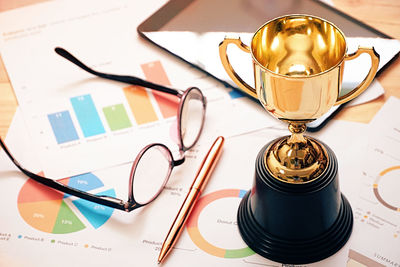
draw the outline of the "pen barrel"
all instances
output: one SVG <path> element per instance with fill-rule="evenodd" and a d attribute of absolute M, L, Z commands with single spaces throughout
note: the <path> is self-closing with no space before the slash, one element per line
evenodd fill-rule
<path fill-rule="evenodd" d="M 198 189 L 201 195 L 201 193 L 205 187 L 211 175 L 210 174 L 212 173 L 221 154 L 222 146 L 224 142 L 224 138 L 220 135 L 214 142 L 203 161 L 191 186 L 191 188 Z"/>
<path fill-rule="evenodd" d="M 214 142 L 203 161 L 201 165 L 185 199 L 173 223 L 161 248 L 160 254 L 158 260 L 159 264 L 167 256 L 176 242 L 183 229 L 188 218 L 209 179 L 212 172 L 213 171 L 221 153 L 223 142 L 224 144 L 224 138 L 220 136 Z"/>
<path fill-rule="evenodd" d="M 195 205 L 193 205 L 197 200 L 200 197 L 201 193 L 199 190 L 195 189 L 194 190 L 190 190 L 183 203 L 167 235 L 167 237 L 165 241 L 164 242 L 167 246 L 172 247 L 178 239 L 179 236 L 182 231 L 189 216 Z"/>
<path fill-rule="evenodd" d="M 211 174 L 214 169 L 219 158 L 222 147 L 224 140 L 224 138 L 220 136 L 214 142 L 204 159 L 200 167 L 185 199 L 179 211 L 167 236 L 172 241 L 176 240 L 180 233 L 183 229 L 186 222 L 191 212 L 194 207 L 197 200 L 200 196 L 211 175 Z"/>

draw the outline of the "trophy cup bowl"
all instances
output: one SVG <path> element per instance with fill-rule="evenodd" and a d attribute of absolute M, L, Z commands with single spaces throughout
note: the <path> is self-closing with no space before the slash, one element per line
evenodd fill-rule
<path fill-rule="evenodd" d="M 255 169 L 255 176 L 252 188 L 241 201 L 238 212 L 238 225 L 242 237 L 249 247 L 262 256 L 279 262 L 291 264 L 303 264 L 321 260 L 335 253 L 346 243 L 352 231 L 353 219 L 351 208 L 347 200 L 340 192 L 338 178 L 338 163 L 335 155 L 329 147 L 320 141 L 304 135 L 306 124 L 322 116 L 333 106 L 347 102 L 359 95 L 369 86 L 376 74 L 379 62 L 379 56 L 373 48 L 359 47 L 355 53 L 348 55 L 345 36 L 335 25 L 321 18 L 308 15 L 288 15 L 271 20 L 259 28 L 253 36 L 250 47 L 242 43 L 240 39 L 225 38 L 221 43 L 219 49 L 221 61 L 230 78 L 246 93 L 257 98 L 268 112 L 280 120 L 287 122 L 291 134 L 271 141 L 263 147 L 256 158 Z M 371 68 L 365 79 L 355 88 L 343 96 L 339 96 L 342 80 L 345 61 L 354 59 L 364 52 L 371 57 Z M 244 82 L 231 66 L 227 54 L 228 44 L 235 44 L 243 51 L 251 54 L 253 60 L 255 88 Z"/>

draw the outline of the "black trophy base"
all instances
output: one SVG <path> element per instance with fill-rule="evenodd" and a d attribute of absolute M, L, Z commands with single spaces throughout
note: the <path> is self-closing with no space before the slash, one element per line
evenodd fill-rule
<path fill-rule="evenodd" d="M 269 144 L 260 151 L 256 161 L 255 179 L 252 190 L 247 193 L 240 203 L 238 211 L 238 224 L 241 236 L 250 248 L 260 255 L 271 260 L 286 264 L 306 264 L 322 260 L 332 255 L 345 245 L 351 235 L 353 224 L 353 217 L 351 207 L 346 198 L 340 193 L 337 172 L 337 159 L 330 148 L 325 146 L 328 152 L 329 158 L 327 169 L 319 178 L 311 182 L 303 184 L 291 184 L 283 182 L 271 176 L 264 166 L 263 155 Z"/>

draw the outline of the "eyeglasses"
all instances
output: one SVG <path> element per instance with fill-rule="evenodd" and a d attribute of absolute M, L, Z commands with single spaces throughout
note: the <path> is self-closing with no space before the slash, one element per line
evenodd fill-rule
<path fill-rule="evenodd" d="M 180 99 L 177 116 L 179 159 L 175 160 L 170 149 L 162 143 L 155 143 L 148 145 L 141 150 L 133 163 L 130 174 L 129 181 L 128 200 L 126 201 L 113 197 L 102 195 L 96 195 L 67 186 L 55 180 L 38 175 L 26 169 L 14 158 L 1 138 L 0 139 L 0 145 L 19 170 L 32 179 L 42 184 L 62 192 L 93 202 L 128 212 L 148 204 L 158 197 L 162 191 L 168 180 L 174 167 L 182 164 L 185 159 L 185 152 L 194 146 L 198 140 L 203 128 L 206 108 L 206 100 L 201 91 L 195 87 L 191 87 L 184 91 L 171 88 L 149 82 L 136 77 L 110 74 L 95 71 L 84 64 L 63 48 L 55 48 L 56 53 L 90 73 L 100 77 L 113 80 L 141 86 L 174 95 Z"/>

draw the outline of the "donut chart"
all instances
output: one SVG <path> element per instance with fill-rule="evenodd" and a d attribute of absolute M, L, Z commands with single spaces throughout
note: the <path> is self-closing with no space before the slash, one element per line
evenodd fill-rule
<path fill-rule="evenodd" d="M 248 247 L 246 247 L 235 249 L 227 249 L 215 246 L 206 240 L 200 232 L 198 225 L 199 217 L 202 211 L 211 203 L 220 199 L 227 198 L 242 198 L 246 194 L 246 190 L 234 189 L 226 189 L 222 190 L 219 190 L 201 197 L 196 204 L 187 223 L 187 231 L 192 241 L 202 250 L 211 255 L 222 258 L 240 258 L 250 256 L 256 253 Z"/>
<path fill-rule="evenodd" d="M 373 191 L 375 196 L 380 203 L 384 206 L 392 210 L 400 212 L 400 207 L 397 207 L 391 204 L 384 200 L 379 192 L 379 183 L 380 181 L 386 174 L 396 170 L 400 173 L 400 166 L 393 166 L 382 171 L 379 175 L 374 182 L 373 187 Z"/>
<path fill-rule="evenodd" d="M 85 229 L 89 225 L 96 229 L 103 225 L 111 216 L 114 209 L 82 199 L 70 200 L 71 196 L 67 194 L 60 192 L 29 179 L 21 188 L 18 197 L 17 204 L 20 215 L 27 224 L 36 229 L 43 232 L 57 234 L 64 234 L 76 232 Z M 85 174 L 71 177 L 58 180 L 59 182 L 83 191 L 100 190 L 96 195 L 105 195 L 115 197 L 115 189 L 101 190 L 105 186 L 98 177 L 91 173 Z"/>

